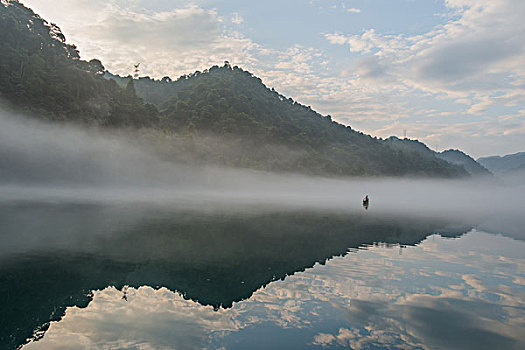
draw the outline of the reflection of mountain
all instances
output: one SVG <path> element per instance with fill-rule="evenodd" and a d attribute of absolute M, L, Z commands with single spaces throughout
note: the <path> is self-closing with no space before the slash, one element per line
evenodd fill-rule
<path fill-rule="evenodd" d="M 186 297 L 207 305 L 230 307 L 233 303 L 250 297 L 254 291 L 271 282 L 325 261 L 333 256 L 346 254 L 349 248 L 379 242 L 409 244 L 417 243 L 444 224 L 435 220 L 377 217 L 370 212 L 351 216 L 339 214 L 315 213 L 271 213 L 256 215 L 248 213 L 233 215 L 212 215 L 163 211 L 147 212 L 135 209 L 116 209 L 93 206 L 49 205 L 29 205 L 4 206 L 0 210 L 0 217 L 5 229 L 0 233 L 5 244 L 0 250 L 0 288 L 1 306 L 0 343 L 15 346 L 24 342 L 34 330 L 52 320 L 60 319 L 66 307 L 74 305 L 83 306 L 90 302 L 90 291 L 112 285 L 117 287 L 149 285 L 154 287 L 163 286 L 180 292 Z M 447 230 L 447 236 L 457 236 L 467 230 Z"/>

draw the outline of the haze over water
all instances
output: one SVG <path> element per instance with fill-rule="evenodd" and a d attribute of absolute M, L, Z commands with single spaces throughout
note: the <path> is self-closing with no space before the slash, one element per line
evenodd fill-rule
<path fill-rule="evenodd" d="M 173 163 L 156 156 L 150 147 L 132 142 L 129 135 L 112 136 L 100 132 L 13 118 L 3 113 L 0 120 L 0 148 L 2 183 L 0 187 L 0 315 L 0 342 L 7 348 L 96 348 L 273 348 L 436 349 L 523 348 L 525 323 L 524 186 L 493 180 L 354 179 L 344 178 L 332 179 L 211 167 L 187 163 Z M 367 211 L 360 202 L 367 193 L 372 201 Z"/>
<path fill-rule="evenodd" d="M 525 349 L 525 35 L 525 0 L 234 1 L 0 0 L 0 350 L 23 349 L 376 349 Z"/>
<path fill-rule="evenodd" d="M 264 348 L 425 348 L 478 349 L 488 344 L 493 348 L 520 349 L 523 344 L 525 274 L 523 268 L 525 242 L 494 233 L 486 233 L 456 220 L 378 215 L 369 210 L 360 214 L 334 214 L 316 211 L 205 213 L 160 208 L 156 206 L 21 202 L 2 203 L 0 210 L 4 246 L 0 266 L 3 323 L 2 342 L 16 346 L 32 339 L 25 347 L 30 349 L 67 348 L 213 348 L 242 349 L 247 347 Z"/>

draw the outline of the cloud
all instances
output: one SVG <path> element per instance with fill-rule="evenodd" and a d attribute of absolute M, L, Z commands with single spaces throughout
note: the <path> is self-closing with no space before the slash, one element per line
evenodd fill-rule
<path fill-rule="evenodd" d="M 487 36 L 472 38 L 456 38 L 451 42 L 437 40 L 436 44 L 431 48 L 421 52 L 418 58 L 414 60 L 416 64 L 414 71 L 415 75 L 418 80 L 432 82 L 446 86 L 453 85 L 476 76 L 485 74 L 491 70 L 502 71 L 501 63 L 510 58 L 522 54 L 522 48 L 509 43 L 498 35 Z"/>
<path fill-rule="evenodd" d="M 225 60 L 251 68 L 257 60 L 253 52 L 263 49 L 247 38 L 236 32 L 230 31 L 222 16 L 214 9 L 207 9 L 191 4 L 165 11 L 152 11 L 120 1 L 104 2 L 100 1 L 90 2 L 79 0 L 70 2 L 59 0 L 56 6 L 64 11 L 53 10 L 39 0 L 30 0 L 28 5 L 34 5 L 37 12 L 59 23 L 69 41 L 76 44 L 80 48 L 81 57 L 85 59 L 98 58 L 102 60 L 107 69 L 115 73 L 126 75 L 131 73 L 134 63 L 141 62 L 141 74 L 159 78 L 168 75 L 175 77 L 197 70 L 203 70 L 215 64 L 221 64 Z M 235 24 L 243 23 L 243 18 L 237 13 L 232 13 L 231 22 Z"/>
<path fill-rule="evenodd" d="M 356 60 L 353 66 L 354 70 L 357 74 L 360 79 L 367 80 L 371 80 L 381 82 L 392 82 L 396 80 L 391 73 L 380 57 L 373 55 L 375 56 L 368 56 L 362 57 Z"/>
<path fill-rule="evenodd" d="M 326 32 L 325 37 L 330 43 L 335 44 L 343 45 L 344 44 L 347 42 L 347 37 L 344 35 L 340 33 L 327 33 Z"/>
<path fill-rule="evenodd" d="M 394 101 L 400 101 L 397 118 L 372 107 L 368 110 L 374 117 L 388 122 L 381 126 L 382 130 L 394 126 L 388 120 L 398 120 L 408 116 L 406 121 L 412 130 L 417 129 L 414 119 L 444 139 L 451 135 L 459 136 L 457 130 L 447 130 L 446 135 L 441 128 L 432 122 L 423 120 L 415 114 L 410 102 L 422 97 L 427 100 L 427 110 L 438 110 L 428 107 L 428 103 L 439 105 L 439 100 L 450 101 L 448 110 L 442 117 L 455 115 L 456 122 L 478 129 L 474 123 L 486 126 L 496 121 L 491 114 L 511 108 L 516 110 L 525 104 L 525 65 L 525 37 L 521 33 L 525 32 L 525 24 L 520 15 L 525 12 L 525 2 L 517 0 L 476 1 L 464 0 L 452 0 L 444 2 L 448 9 L 448 20 L 421 34 L 413 35 L 402 35 L 382 34 L 373 28 L 365 30 L 361 33 L 348 35 L 338 32 L 326 33 L 325 38 L 330 44 L 347 46 L 351 54 L 360 56 L 352 60 L 347 71 L 348 76 L 357 76 L 360 87 L 366 87 L 370 91 L 380 92 Z M 505 134 L 523 133 L 521 128 L 523 117 L 519 117 L 514 124 L 507 123 Z M 365 130 L 381 136 L 385 134 L 370 123 L 365 123 Z M 465 138 L 460 144 L 465 148 L 474 149 L 474 143 Z M 509 138 L 506 149 L 517 146 L 516 141 Z M 480 130 L 480 136 L 488 136 L 494 129 Z M 470 115 L 479 116 L 478 120 L 469 122 Z M 433 112 L 421 116 L 437 115 Z M 352 120 L 360 122 L 352 116 L 348 120 Z M 474 150 L 478 155 L 481 150 Z"/>
<path fill-rule="evenodd" d="M 361 13 L 361 10 L 358 8 L 350 8 L 346 10 L 348 11 L 346 12 L 357 13 Z"/>
<path fill-rule="evenodd" d="M 240 13 L 235 12 L 232 16 L 231 20 L 233 24 L 242 24 L 244 22 L 244 18 L 243 17 L 238 14 Z"/>
<path fill-rule="evenodd" d="M 446 1 L 448 7 L 460 12 L 459 18 L 454 17 L 443 25 L 438 26 L 424 34 L 411 36 L 395 35 L 383 35 L 372 29 L 365 30 L 362 34 L 345 36 L 340 33 L 329 33 L 324 35 L 331 44 L 347 44 L 351 52 L 359 53 L 363 55 L 380 57 L 387 68 L 397 75 L 399 81 L 418 89 L 434 93 L 444 93 L 452 95 L 457 93 L 467 96 L 474 91 L 482 96 L 495 90 L 513 90 L 515 86 L 510 86 L 510 82 L 515 79 L 524 79 L 525 70 L 520 62 L 525 61 L 525 37 L 521 34 L 525 29 L 525 25 L 518 13 L 525 11 L 525 3 L 518 0 L 474 1 Z M 505 82 L 501 79 L 514 77 Z M 525 97 L 521 95 L 522 102 Z"/>

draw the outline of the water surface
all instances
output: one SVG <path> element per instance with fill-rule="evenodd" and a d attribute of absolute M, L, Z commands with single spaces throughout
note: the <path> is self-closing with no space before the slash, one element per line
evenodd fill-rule
<path fill-rule="evenodd" d="M 525 347 L 525 242 L 499 234 L 497 230 L 485 233 L 477 222 L 418 216 L 376 214 L 373 210 L 351 213 L 307 210 L 279 212 L 269 210 L 199 211 L 163 206 L 122 204 L 118 205 L 53 202 L 10 201 L 0 204 L 1 239 L 0 254 L 0 341 L 5 348 L 52 348 L 209 349 L 280 348 L 293 349 L 316 348 L 387 349 L 475 349 L 484 348 L 519 349 Z"/>

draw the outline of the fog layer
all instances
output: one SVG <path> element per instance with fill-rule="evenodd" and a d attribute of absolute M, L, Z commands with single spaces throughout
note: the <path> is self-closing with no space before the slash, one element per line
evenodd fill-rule
<path fill-rule="evenodd" d="M 119 203 L 126 202 L 180 206 L 186 209 L 213 210 L 245 209 L 256 210 L 293 210 L 304 209 L 346 212 L 365 211 L 360 202 L 365 195 L 370 196 L 370 206 L 367 212 L 407 215 L 427 215 L 482 220 L 495 217 L 501 223 L 512 223 L 518 232 L 523 225 L 522 210 L 525 206 L 524 185 L 506 186 L 479 180 L 443 180 L 372 178 L 329 179 L 289 174 L 264 173 L 250 170 L 215 168 L 162 161 L 147 147 L 137 145 L 133 137 L 71 126 L 45 123 L 0 111 L 0 201 L 23 200 Z"/>

